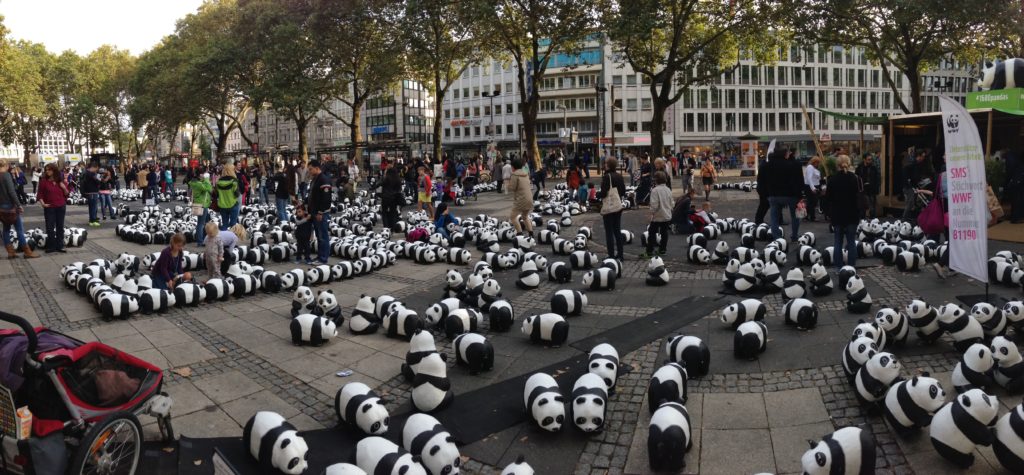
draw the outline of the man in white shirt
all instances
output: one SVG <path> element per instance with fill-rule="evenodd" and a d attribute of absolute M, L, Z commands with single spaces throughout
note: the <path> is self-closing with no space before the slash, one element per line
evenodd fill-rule
<path fill-rule="evenodd" d="M 348 175 L 350 179 L 353 183 L 357 183 L 359 179 L 359 175 L 360 171 L 359 168 L 352 159 L 348 159 Z"/>
<path fill-rule="evenodd" d="M 505 162 L 502 168 L 503 189 L 503 193 L 507 194 L 508 185 L 511 179 L 513 170 L 510 161 L 505 161 Z"/>
<path fill-rule="evenodd" d="M 814 157 L 809 162 L 804 169 L 804 189 L 806 200 L 807 221 L 816 221 L 816 211 L 818 203 L 818 196 L 820 192 L 820 188 L 821 174 L 818 168 L 821 162 L 820 157 Z"/>

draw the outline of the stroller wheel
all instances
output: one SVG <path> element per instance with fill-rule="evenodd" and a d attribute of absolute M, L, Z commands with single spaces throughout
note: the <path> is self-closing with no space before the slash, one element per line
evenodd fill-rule
<path fill-rule="evenodd" d="M 126 412 L 116 412 L 108 416 L 98 423 L 92 425 L 81 440 L 72 460 L 70 473 L 76 475 L 92 474 L 109 475 L 133 475 L 137 469 L 142 447 L 142 430 L 139 421 L 133 414 Z"/>

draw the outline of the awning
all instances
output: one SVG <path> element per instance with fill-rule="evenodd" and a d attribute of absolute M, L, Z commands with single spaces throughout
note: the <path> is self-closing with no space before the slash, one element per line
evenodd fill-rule
<path fill-rule="evenodd" d="M 838 112 L 830 111 L 818 108 L 815 108 L 815 110 L 838 119 L 869 125 L 883 125 L 887 124 L 888 120 L 886 117 L 875 117 L 851 115 Z"/>
<path fill-rule="evenodd" d="M 1009 109 L 997 108 L 992 108 L 995 110 L 999 112 L 1000 112 L 1013 115 L 1024 116 L 1024 110 Z"/>

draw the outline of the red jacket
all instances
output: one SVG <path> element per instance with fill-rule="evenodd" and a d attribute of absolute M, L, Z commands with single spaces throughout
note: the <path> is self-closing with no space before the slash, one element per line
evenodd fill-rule
<path fill-rule="evenodd" d="M 59 185 L 54 183 L 50 180 L 46 179 L 41 179 L 38 186 L 37 199 L 45 203 L 51 207 L 60 207 L 66 205 L 66 195 Z"/>

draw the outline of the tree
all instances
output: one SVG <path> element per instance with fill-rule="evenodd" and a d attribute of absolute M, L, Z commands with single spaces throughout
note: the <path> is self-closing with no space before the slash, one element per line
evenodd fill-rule
<path fill-rule="evenodd" d="M 578 53 L 597 25 L 595 2 L 588 0 L 468 0 L 477 10 L 477 14 L 489 28 L 489 37 L 497 50 L 510 57 L 517 67 L 517 82 L 519 94 L 519 107 L 523 122 L 527 152 L 536 167 L 539 162 L 539 150 L 537 145 L 536 124 L 541 86 L 551 60 L 557 54 L 573 55 Z"/>
<path fill-rule="evenodd" d="M 96 87 L 91 92 L 91 101 L 101 112 L 96 122 L 86 125 L 95 133 L 97 128 L 105 129 L 105 133 L 97 134 L 113 140 L 116 153 L 123 154 L 127 143 L 120 132 L 131 128 L 128 106 L 132 99 L 130 91 L 131 83 L 135 75 L 136 58 L 127 51 L 108 45 L 103 45 L 89 54 L 86 59 L 90 66 L 89 71 L 96 79 Z"/>
<path fill-rule="evenodd" d="M 47 130 L 48 122 L 42 66 L 50 62 L 49 54 L 42 45 L 23 41 L 8 43 L 4 38 L 3 54 L 0 58 L 0 83 L 5 84 L 0 89 L 0 114 L 3 126 L 0 130 L 0 138 L 5 144 L 18 143 L 23 147 L 26 165 L 30 155 L 38 150 L 38 136 Z"/>
<path fill-rule="evenodd" d="M 957 2 L 942 0 L 786 0 L 793 12 L 794 27 L 804 39 L 821 43 L 864 47 L 871 60 L 882 67 L 885 81 L 893 91 L 896 102 L 905 113 L 918 113 L 923 111 L 922 90 L 922 73 L 937 66 L 939 61 L 948 57 L 961 58 L 973 56 L 979 45 L 986 26 L 992 18 L 996 18 L 1005 7 L 1001 2 L 988 0 L 964 0 Z M 906 105 L 896 85 L 894 73 L 901 73 L 909 79 L 911 106 Z"/>
<path fill-rule="evenodd" d="M 614 49 L 635 71 L 648 79 L 652 103 L 651 150 L 657 156 L 664 152 L 664 126 L 665 112 L 693 86 L 709 84 L 737 66 L 741 48 L 758 62 L 774 61 L 787 36 L 773 24 L 780 11 L 765 7 L 760 0 L 737 0 L 729 2 L 712 2 L 700 0 L 624 0 L 613 3 L 608 10 L 603 22 L 613 41 Z"/>
<path fill-rule="evenodd" d="M 467 7 L 467 2 L 456 0 L 407 0 L 402 28 L 408 48 L 407 56 L 410 73 L 423 83 L 430 85 L 434 100 L 433 147 L 435 157 L 440 157 L 442 148 L 442 119 L 443 102 L 451 85 L 467 68 L 470 64 L 486 57 L 488 53 L 480 31 L 486 25 L 479 16 L 474 16 L 479 10 Z"/>
<path fill-rule="evenodd" d="M 326 54 L 330 70 L 339 76 L 340 84 L 334 97 L 351 108 L 351 116 L 343 117 L 329 110 L 325 111 L 351 128 L 352 158 L 359 162 L 361 158 L 361 145 L 362 141 L 361 120 L 362 110 L 368 99 L 386 92 L 405 74 L 404 47 L 400 34 L 401 2 L 397 0 L 320 0 L 317 4 L 317 14 L 314 21 L 315 28 L 322 36 L 322 44 Z"/>
<path fill-rule="evenodd" d="M 86 96 L 86 90 L 89 79 L 82 73 L 85 69 L 84 59 L 71 50 L 64 52 L 55 58 L 51 68 L 45 74 L 46 80 L 52 82 L 56 97 L 48 101 L 49 114 L 55 131 L 61 133 L 73 152 L 81 152 L 80 140 L 85 136 L 84 125 L 84 118 L 89 114 L 91 107 Z"/>
<path fill-rule="evenodd" d="M 335 96 L 340 87 L 338 71 L 331 71 L 321 40 L 325 32 L 316 30 L 312 22 L 314 11 L 313 5 L 304 0 L 281 2 L 270 0 L 243 0 L 239 2 L 241 8 L 239 21 L 234 31 L 249 52 L 241 57 L 251 62 L 249 71 L 259 79 L 247 83 L 247 97 L 264 99 L 278 114 L 286 116 L 295 123 L 299 137 L 299 148 L 303 162 L 308 160 L 307 127 L 329 98 Z"/>
<path fill-rule="evenodd" d="M 984 51 L 990 55 L 1000 58 L 1024 58 L 1024 4 L 1019 0 L 1005 3 L 1006 11 L 989 19 L 989 23 L 985 29 Z"/>

